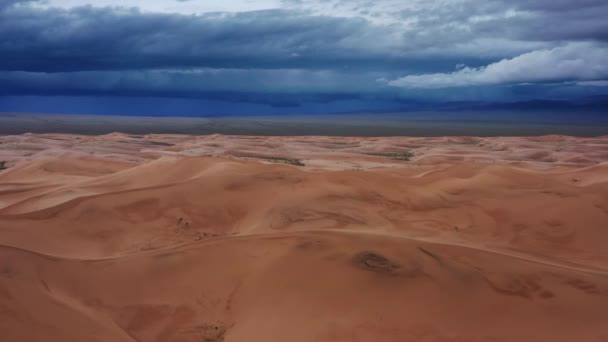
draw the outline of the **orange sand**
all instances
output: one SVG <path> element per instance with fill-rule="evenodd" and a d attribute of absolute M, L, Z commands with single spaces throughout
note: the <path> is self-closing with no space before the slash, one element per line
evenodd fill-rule
<path fill-rule="evenodd" d="M 8 169 L 0 172 L 0 330 L 3 341 L 181 341 L 185 342 L 264 341 L 608 341 L 608 138 L 576 138 L 556 136 L 533 138 L 365 138 L 123 135 L 89 136 L 31 135 L 0 137 L 0 160 L 7 160 Z M 409 161 L 401 160 L 407 150 L 415 154 Z"/>

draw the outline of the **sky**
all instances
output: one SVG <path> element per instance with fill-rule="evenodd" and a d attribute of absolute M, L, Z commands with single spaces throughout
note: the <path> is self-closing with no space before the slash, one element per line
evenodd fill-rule
<path fill-rule="evenodd" d="M 390 111 L 451 103 L 502 103 L 551 100 L 581 102 L 608 98 L 608 0 L 192 0 L 0 0 L 0 111 L 71 112 L 103 114 L 259 114 Z"/>

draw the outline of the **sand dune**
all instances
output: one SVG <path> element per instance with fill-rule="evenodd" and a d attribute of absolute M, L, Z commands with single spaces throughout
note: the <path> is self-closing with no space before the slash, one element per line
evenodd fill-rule
<path fill-rule="evenodd" d="M 119 133 L 104 136 L 30 135 L 0 137 L 0 160 L 7 160 L 8 169 L 0 172 L 0 330 L 8 341 L 608 341 L 606 318 L 608 297 L 608 138 L 539 137 L 535 138 L 365 138 L 124 135 Z"/>

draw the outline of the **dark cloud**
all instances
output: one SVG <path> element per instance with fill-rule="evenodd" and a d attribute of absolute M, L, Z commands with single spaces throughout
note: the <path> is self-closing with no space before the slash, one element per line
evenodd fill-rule
<path fill-rule="evenodd" d="M 484 99 L 512 100 L 529 96 L 579 96 L 585 92 L 571 82 L 605 81 L 606 69 L 587 65 L 605 61 L 608 39 L 608 3 L 604 0 L 534 0 L 455 0 L 413 1 L 323 0 L 313 1 L 285 0 L 283 9 L 246 12 L 187 15 L 145 12 L 132 8 L 102 8 L 90 6 L 65 9 L 27 5 L 28 1 L 0 0 L 0 95 L 61 95 L 191 97 L 270 104 L 274 106 L 293 106 L 306 102 L 325 103 L 348 100 L 382 101 Z M 520 91 L 519 83 L 537 83 L 538 91 Z M 548 82 L 565 83 L 547 88 Z"/>
<path fill-rule="evenodd" d="M 139 95 L 149 94 L 159 96 L 165 95 L 190 97 L 208 94 L 253 94 L 257 96 L 264 94 L 270 95 L 275 94 L 305 96 L 309 94 L 329 94 L 333 97 L 351 96 L 351 94 L 371 94 L 384 92 L 383 85 L 375 81 L 388 75 L 376 73 L 355 73 L 320 70 L 281 69 L 277 70 L 249 69 L 192 69 L 190 70 L 154 70 L 57 72 L 51 73 L 12 71 L 0 72 L 0 95 L 18 95 L 30 91 L 41 94 L 53 95 L 63 93 L 100 94 L 105 93 Z"/>
<path fill-rule="evenodd" d="M 0 0 L 0 10 L 4 9 L 19 3 L 29 3 L 34 2 L 39 0 Z"/>
<path fill-rule="evenodd" d="M 121 10 L 106 8 L 81 7 L 72 10 L 15 8 L 4 11 L 0 16 L 0 68 L 8 70 L 57 71 L 129 69 L 175 67 L 281 68 L 286 67 L 342 67 L 384 63 L 395 63 L 394 47 L 385 28 L 371 26 L 365 20 L 354 18 L 336 18 L 305 15 L 301 13 L 286 11 L 264 11 L 233 14 L 211 14 L 196 16 L 189 16 L 170 14 L 144 14 L 135 9 Z"/>
<path fill-rule="evenodd" d="M 218 13 L 192 16 L 143 13 L 136 9 L 122 9 L 82 7 L 69 10 L 57 9 L 43 10 L 29 7 L 7 8 L 0 13 L 0 68 L 4 70 L 49 71 L 113 70 L 179 67 L 253 68 L 319 68 L 398 69 L 402 72 L 439 71 L 452 63 L 487 64 L 492 59 L 508 58 L 543 47 L 550 41 L 608 39 L 608 22 L 602 14 L 608 13 L 607 7 L 590 0 L 583 3 L 573 12 L 565 11 L 566 1 L 556 5 L 549 1 L 515 2 L 467 0 L 450 2 L 439 6 L 423 5 L 399 12 L 395 18 L 404 21 L 416 19 L 407 26 L 395 24 L 375 24 L 363 18 L 323 16 L 300 10 L 277 10 L 224 14 Z M 545 9 L 552 14 L 509 15 L 504 13 L 511 9 Z M 364 2 L 357 7 L 369 12 L 370 2 Z"/>

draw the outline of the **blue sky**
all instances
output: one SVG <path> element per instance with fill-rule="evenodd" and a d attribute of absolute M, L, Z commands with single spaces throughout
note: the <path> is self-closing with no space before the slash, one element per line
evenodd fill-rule
<path fill-rule="evenodd" d="M 58 0 L 34 1 L 0 0 L 0 111 L 37 111 L 141 114 L 146 111 L 202 113 L 284 113 L 399 110 L 421 104 L 440 104 L 446 102 L 511 102 L 535 100 L 578 100 L 608 95 L 608 2 L 604 0 L 308 0 L 234 0 L 228 1 L 194 0 Z"/>

